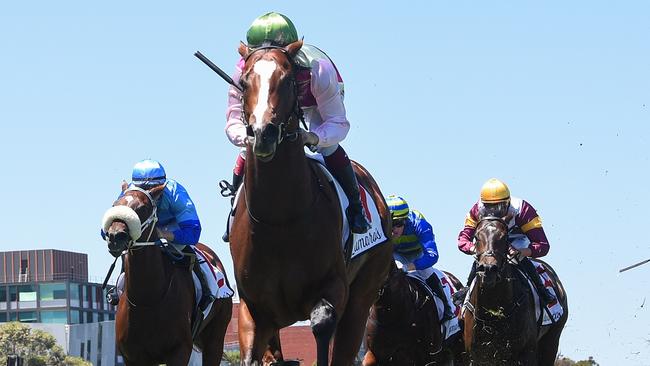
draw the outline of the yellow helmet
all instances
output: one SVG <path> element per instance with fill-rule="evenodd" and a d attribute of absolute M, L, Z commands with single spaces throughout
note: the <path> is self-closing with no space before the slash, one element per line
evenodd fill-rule
<path fill-rule="evenodd" d="M 496 203 L 505 202 L 510 199 L 510 192 L 508 186 L 503 182 L 495 178 L 492 178 L 485 182 L 481 189 L 480 196 L 481 202 L 489 204 Z"/>

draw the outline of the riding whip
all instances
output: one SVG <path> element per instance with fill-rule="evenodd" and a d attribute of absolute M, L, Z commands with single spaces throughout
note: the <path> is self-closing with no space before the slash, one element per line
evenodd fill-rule
<path fill-rule="evenodd" d="M 619 270 L 619 273 L 629 270 L 642 265 L 646 263 L 650 262 L 650 259 L 645 259 L 647 260 L 642 261 L 627 267 L 623 268 Z"/>
<path fill-rule="evenodd" d="M 220 76 L 228 83 L 243 93 L 241 86 L 237 85 L 229 75 L 222 70 L 210 60 L 199 51 L 195 51 L 194 56 L 195 56 L 214 71 Z"/>

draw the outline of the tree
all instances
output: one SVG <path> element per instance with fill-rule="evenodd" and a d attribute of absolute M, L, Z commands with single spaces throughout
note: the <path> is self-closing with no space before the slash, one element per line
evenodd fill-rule
<path fill-rule="evenodd" d="M 230 365 L 239 365 L 240 363 L 240 352 L 237 350 L 228 350 L 224 351 L 222 359 Z"/>
<path fill-rule="evenodd" d="M 30 366 L 50 365 L 59 366 L 65 366 L 65 361 L 66 357 L 62 348 L 56 344 L 56 339 L 52 335 L 40 330 L 33 329 L 26 325 L 16 322 L 11 322 L 0 325 L 0 360 L 5 360 L 10 355 L 17 355 L 25 359 L 25 365 Z"/>
<path fill-rule="evenodd" d="M 554 366 L 599 366 L 599 364 L 595 361 L 593 357 L 591 356 L 586 360 L 577 361 L 577 362 L 572 360 L 572 359 L 559 355 L 556 359 Z"/>
<path fill-rule="evenodd" d="M 64 361 L 65 366 L 92 366 L 92 363 L 83 359 L 79 357 L 71 356 L 66 356 L 65 360 Z"/>

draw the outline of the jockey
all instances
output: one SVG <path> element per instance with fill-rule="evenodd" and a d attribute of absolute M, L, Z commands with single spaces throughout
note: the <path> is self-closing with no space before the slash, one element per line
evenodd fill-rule
<path fill-rule="evenodd" d="M 306 121 L 309 125 L 309 132 L 301 130 L 301 136 L 304 143 L 315 147 L 317 152 L 323 155 L 326 167 L 340 183 L 350 203 L 347 213 L 352 233 L 366 233 L 370 226 L 362 208 L 357 180 L 349 159 L 340 143 L 346 136 L 350 128 L 343 101 L 343 86 L 341 77 L 330 58 L 322 51 L 315 46 L 304 44 L 294 59 L 298 69 L 297 79 L 300 85 L 298 98 Z M 279 13 L 271 12 L 261 16 L 254 20 L 246 35 L 248 46 L 251 50 L 264 45 L 270 45 L 282 47 L 299 40 L 297 30 L 289 18 Z M 242 119 L 241 92 L 231 85 L 228 94 L 228 102 L 225 131 L 231 143 L 241 148 L 233 172 L 232 187 L 226 181 L 219 184 L 229 186 L 233 196 L 241 184 L 245 169 L 246 128 Z M 240 58 L 233 79 L 237 84 L 241 76 L 244 60 Z M 224 241 L 228 241 L 228 232 L 223 235 Z"/>
<path fill-rule="evenodd" d="M 155 160 L 144 160 L 135 164 L 132 175 L 132 182 L 129 187 L 135 186 L 147 191 L 161 185 L 165 186 L 160 196 L 155 203 L 157 210 L 158 219 L 155 229 L 158 238 L 165 239 L 170 243 L 185 245 L 184 252 L 195 255 L 194 247 L 198 242 L 202 230 L 195 206 L 184 187 L 173 179 L 167 179 L 163 166 Z M 198 278 L 202 288 L 202 297 L 199 301 L 198 306 L 203 311 L 215 298 L 210 290 L 205 275 L 197 263 L 193 269 Z M 117 305 L 119 298 L 114 287 L 107 292 L 107 300 L 113 305 Z M 119 287 L 123 276 L 121 273 L 117 283 Z"/>
<path fill-rule="evenodd" d="M 497 179 L 493 178 L 487 181 L 481 189 L 479 201 L 473 205 L 466 217 L 465 224 L 458 237 L 458 246 L 461 251 L 470 255 L 476 254 L 474 243 L 474 236 L 480 217 L 491 216 L 503 218 L 507 224 L 509 229 L 508 238 L 511 244 L 510 254 L 518 258 L 519 268 L 523 270 L 536 287 L 541 298 L 547 304 L 554 302 L 555 298 L 544 285 L 529 257 L 537 258 L 545 256 L 548 252 L 550 247 L 542 225 L 541 219 L 534 208 L 526 201 L 515 197 L 511 197 L 509 189 L 505 183 Z M 476 274 L 476 262 L 474 262 L 468 280 L 469 287 Z"/>
<path fill-rule="evenodd" d="M 394 195 L 390 195 L 386 199 L 392 217 L 392 241 L 394 246 L 393 255 L 397 265 L 407 271 L 415 274 L 418 278 L 422 279 L 441 300 L 444 305 L 443 322 L 454 317 L 449 301 L 445 295 L 441 281 L 435 273 L 433 267 L 437 262 L 439 257 L 432 226 L 426 220 L 419 211 L 409 209 L 407 202 L 401 197 Z"/>

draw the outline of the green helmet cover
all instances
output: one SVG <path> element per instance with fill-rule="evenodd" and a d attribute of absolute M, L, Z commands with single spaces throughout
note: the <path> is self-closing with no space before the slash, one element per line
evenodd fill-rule
<path fill-rule="evenodd" d="M 248 46 L 253 48 L 261 46 L 265 41 L 277 46 L 285 46 L 298 40 L 298 36 L 296 28 L 290 19 L 284 15 L 274 12 L 270 12 L 255 19 L 247 32 L 247 40 Z"/>

